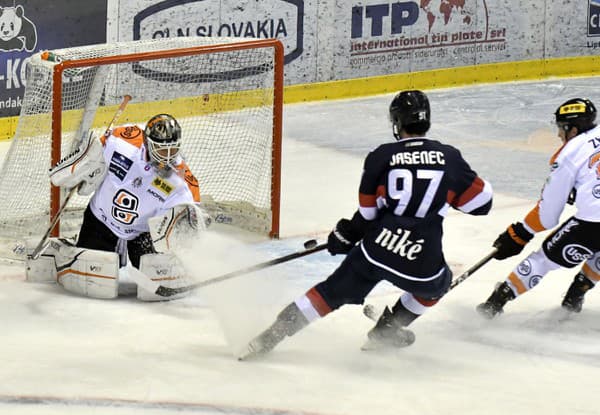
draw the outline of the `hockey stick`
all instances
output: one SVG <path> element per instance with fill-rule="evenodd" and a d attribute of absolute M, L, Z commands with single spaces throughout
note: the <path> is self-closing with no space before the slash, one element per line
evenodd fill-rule
<path fill-rule="evenodd" d="M 455 279 L 451 283 L 447 292 L 453 289 L 460 284 L 493 258 L 497 254 L 497 249 L 494 248 L 493 250 L 480 260 L 468 269 Z M 377 307 L 371 304 L 366 304 L 363 308 L 363 314 L 369 318 L 374 321 L 378 320 L 381 314 L 377 308 Z"/>
<path fill-rule="evenodd" d="M 458 277 L 452 281 L 448 291 L 450 291 L 472 275 L 474 273 L 493 258 L 497 254 L 497 249 L 494 249 L 479 261 L 473 265 Z"/>
<path fill-rule="evenodd" d="M 76 186 L 71 188 L 51 222 L 49 227 L 38 244 L 29 256 L 30 259 L 35 260 L 39 258 L 39 257 L 46 247 L 46 243 L 51 233 L 58 222 L 68 203 L 79 186 Z M 122 101 L 109 124 L 105 132 L 106 135 L 113 127 L 115 123 L 124 111 L 126 106 L 132 98 L 130 95 L 125 95 Z"/>
<path fill-rule="evenodd" d="M 171 288 L 156 284 L 153 288 L 156 287 L 154 293 L 162 297 L 169 297 L 177 294 L 194 290 L 199 288 L 208 286 L 259 270 L 283 263 L 321 251 L 327 248 L 327 243 L 319 244 L 313 243 L 313 239 L 304 243 L 305 248 L 304 250 L 295 252 L 278 258 L 241 269 L 213 278 L 183 287 L 175 288 Z M 150 287 L 147 283 L 145 287 Z"/>

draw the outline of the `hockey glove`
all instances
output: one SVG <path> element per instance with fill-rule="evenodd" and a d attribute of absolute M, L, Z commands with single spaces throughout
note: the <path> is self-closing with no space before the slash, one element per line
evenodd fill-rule
<path fill-rule="evenodd" d="M 362 237 L 362 233 L 354 228 L 352 221 L 344 218 L 339 220 L 335 227 L 328 237 L 328 242 L 327 249 L 331 255 L 342 254 L 347 254 Z"/>
<path fill-rule="evenodd" d="M 498 250 L 493 258 L 500 260 L 511 257 L 520 253 L 528 242 L 532 239 L 534 235 L 527 231 L 520 221 L 509 226 L 506 231 L 499 235 L 497 239 L 494 241 L 493 246 Z"/>
<path fill-rule="evenodd" d="M 49 173 L 50 179 L 53 185 L 60 187 L 72 188 L 78 186 L 78 194 L 84 196 L 90 195 L 99 187 L 107 173 L 107 168 L 103 154 L 103 147 L 100 141 L 94 138 L 91 132 L 88 137 L 82 141 L 76 150 L 64 158 L 51 169 Z"/>

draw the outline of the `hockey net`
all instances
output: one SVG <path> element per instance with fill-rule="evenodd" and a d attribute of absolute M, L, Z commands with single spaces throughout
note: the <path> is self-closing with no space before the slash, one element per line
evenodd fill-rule
<path fill-rule="evenodd" d="M 48 228 L 66 193 L 51 186 L 47 170 L 62 157 L 74 149 L 80 140 L 91 132 L 97 136 L 103 133 L 124 96 L 130 94 L 133 98 L 116 124 L 143 124 L 156 113 L 169 113 L 178 120 L 182 128 L 182 153 L 200 185 L 202 201 L 215 221 L 278 237 L 279 209 L 283 71 L 283 48 L 278 40 L 246 40 L 235 38 L 183 37 L 96 45 L 58 50 L 33 55 L 27 65 L 26 88 L 16 132 L 0 172 L 0 236 L 4 246 L 22 255 L 23 246 L 35 244 Z M 60 222 L 60 235 L 76 234 L 89 199 L 76 196 L 70 200 Z"/>

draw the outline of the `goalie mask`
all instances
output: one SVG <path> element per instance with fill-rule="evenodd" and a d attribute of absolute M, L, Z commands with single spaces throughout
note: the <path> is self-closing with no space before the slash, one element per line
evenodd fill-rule
<path fill-rule="evenodd" d="M 558 107 L 554 114 L 557 126 L 565 131 L 569 131 L 573 127 L 577 127 L 578 133 L 582 133 L 591 129 L 597 125 L 594 122 L 596 118 L 597 111 L 593 103 L 589 99 L 581 98 L 575 98 L 567 101 Z"/>
<path fill-rule="evenodd" d="M 403 128 L 407 133 L 422 135 L 426 133 L 430 127 L 431 112 L 429 102 L 427 97 L 422 91 L 414 90 L 401 92 L 395 96 L 390 105 L 389 110 L 389 118 L 392 123 L 394 135 L 396 139 L 400 139 L 400 132 Z"/>
<path fill-rule="evenodd" d="M 151 118 L 147 123 L 144 132 L 144 138 L 149 160 L 161 175 L 168 175 L 174 166 L 181 147 L 181 128 L 176 119 L 170 115 L 166 114 L 158 114 Z"/>

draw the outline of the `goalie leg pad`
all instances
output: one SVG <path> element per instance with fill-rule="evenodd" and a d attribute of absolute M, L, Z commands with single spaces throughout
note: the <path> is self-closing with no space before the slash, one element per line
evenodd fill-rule
<path fill-rule="evenodd" d="M 78 251 L 71 260 L 60 265 L 57 262 L 57 275 L 58 281 L 67 291 L 92 298 L 105 299 L 112 299 L 118 297 L 118 280 L 119 262 L 118 253 L 76 248 Z"/>
<path fill-rule="evenodd" d="M 147 254 L 142 256 L 140 262 L 140 271 L 147 277 L 154 282 L 166 287 L 173 288 L 177 288 L 189 285 L 189 281 L 186 277 L 186 273 L 180 261 L 174 254 L 168 253 L 158 253 L 156 254 Z M 170 297 L 162 297 L 146 289 L 140 284 L 138 284 L 137 299 L 144 301 L 161 301 L 181 298 L 187 295 L 187 291 Z"/>

